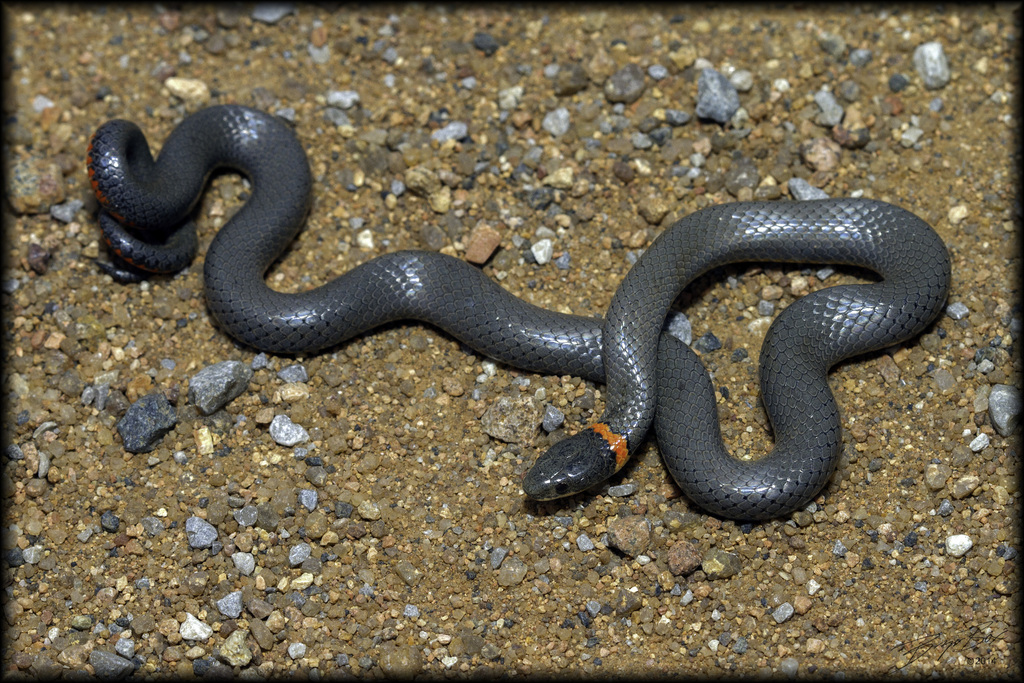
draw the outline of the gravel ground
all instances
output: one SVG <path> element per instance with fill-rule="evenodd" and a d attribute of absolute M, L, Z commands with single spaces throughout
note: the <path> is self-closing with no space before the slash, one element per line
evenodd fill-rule
<path fill-rule="evenodd" d="M 1019 17 L 1012 6 L 776 9 L 611 8 L 374 7 L 356 10 L 287 6 L 132 5 L 109 9 L 7 4 L 6 25 L 4 313 L 4 675 L 39 678 L 84 671 L 107 676 L 388 676 L 709 674 L 1019 676 L 1018 566 L 1020 358 L 1018 144 Z M 83 162 L 89 134 L 113 116 L 137 121 L 157 147 L 190 111 L 227 101 L 253 105 L 290 119 L 309 154 L 317 188 L 308 225 L 268 277 L 276 288 L 297 292 L 379 254 L 402 248 L 484 253 L 485 271 L 516 295 L 548 308 L 600 316 L 623 275 L 652 239 L 681 215 L 726 201 L 824 194 L 875 197 L 907 207 L 930 222 L 950 246 L 954 278 L 947 312 L 919 339 L 840 366 L 830 375 L 845 421 L 841 468 L 813 505 L 785 519 L 748 526 L 709 517 L 686 502 L 663 469 L 652 441 L 606 486 L 571 499 L 539 505 L 524 499 L 518 481 L 542 448 L 601 413 L 602 388 L 575 378 L 534 376 L 490 363 L 436 330 L 415 323 L 391 325 L 317 357 L 270 357 L 239 346 L 215 327 L 204 307 L 200 266 L 139 285 L 116 285 L 94 263 L 103 253 Z M 855 270 L 751 264 L 718 270 L 691 286 L 678 302 L 715 381 L 726 442 L 740 456 L 771 447 L 755 376 L 760 339 L 775 313 L 809 290 L 865 278 Z M 246 198 L 242 179 L 222 173 L 196 208 L 202 247 Z"/>

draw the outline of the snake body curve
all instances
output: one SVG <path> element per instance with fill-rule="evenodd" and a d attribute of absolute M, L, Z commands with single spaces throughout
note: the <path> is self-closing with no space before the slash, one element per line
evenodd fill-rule
<path fill-rule="evenodd" d="M 278 118 L 240 105 L 219 105 L 190 115 L 171 133 L 155 161 L 138 126 L 123 120 L 108 121 L 93 134 L 87 157 L 89 177 L 102 208 L 101 226 L 117 262 L 109 271 L 125 279 L 149 272 L 171 272 L 190 260 L 195 250 L 194 225 L 182 226 L 212 172 L 222 167 L 238 170 L 251 180 L 251 196 L 212 240 L 204 264 L 205 295 L 210 312 L 229 335 L 257 349 L 278 353 L 308 353 L 331 347 L 379 325 L 399 319 L 415 319 L 434 324 L 481 353 L 527 371 L 579 376 L 607 384 L 607 406 L 600 422 L 552 446 L 523 478 L 524 492 L 539 500 L 574 494 L 607 479 L 625 463 L 655 419 L 660 448 L 669 471 L 687 496 L 710 512 L 729 518 L 756 520 L 782 515 L 806 504 L 820 491 L 835 469 L 841 440 L 839 414 L 826 380 L 827 370 L 842 359 L 904 341 L 923 331 L 942 309 L 950 283 L 950 262 L 945 246 L 929 225 L 908 211 L 871 199 L 837 199 L 803 202 L 744 202 L 710 207 L 685 217 L 661 234 L 624 278 L 604 320 L 551 312 L 515 298 L 470 264 L 435 252 L 405 251 L 382 255 L 315 289 L 299 293 L 275 292 L 263 277 L 301 227 L 311 204 L 312 180 L 305 152 L 290 128 Z M 761 352 L 761 393 L 777 442 L 771 454 L 753 463 L 734 460 L 721 443 L 712 384 L 694 351 L 660 331 L 671 302 L 690 281 L 714 267 L 740 261 L 852 264 L 878 272 L 881 282 L 825 288 L 791 304 L 771 325 Z M 156 230 L 156 239 L 138 236 L 142 229 Z"/>

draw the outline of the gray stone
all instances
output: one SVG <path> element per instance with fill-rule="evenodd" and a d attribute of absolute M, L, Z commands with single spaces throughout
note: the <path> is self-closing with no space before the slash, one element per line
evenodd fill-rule
<path fill-rule="evenodd" d="M 238 525 L 243 527 L 256 525 L 258 511 L 256 506 L 250 505 L 246 505 L 235 512 L 233 516 Z"/>
<path fill-rule="evenodd" d="M 431 139 L 441 143 L 451 140 L 460 140 L 468 136 L 468 127 L 466 123 L 459 121 L 452 121 L 442 128 L 431 132 Z"/>
<path fill-rule="evenodd" d="M 299 566 L 306 558 L 310 557 L 311 551 L 311 547 L 309 543 L 302 542 L 291 547 L 289 551 L 289 564 L 293 567 Z"/>
<path fill-rule="evenodd" d="M 273 419 L 270 425 L 269 430 L 270 435 L 277 444 L 290 447 L 309 440 L 309 433 L 302 427 L 292 422 L 288 416 L 284 415 L 277 415 Z"/>
<path fill-rule="evenodd" d="M 1000 435 L 1006 437 L 1015 431 L 1019 423 L 1021 407 L 1021 392 L 1015 387 L 1003 384 L 996 384 L 992 388 L 988 398 L 990 418 L 995 429 Z"/>
<path fill-rule="evenodd" d="M 255 568 L 255 561 L 254 557 L 251 553 L 243 552 L 236 552 L 232 554 L 231 558 L 236 568 L 242 575 L 249 576 L 252 574 Z"/>
<path fill-rule="evenodd" d="M 563 107 L 559 107 L 554 110 L 546 114 L 542 122 L 542 128 L 554 137 L 558 137 L 568 132 L 571 124 L 570 114 L 567 108 Z"/>
<path fill-rule="evenodd" d="M 960 320 L 966 318 L 969 314 L 969 308 L 962 302 L 958 301 L 949 303 L 946 308 L 946 315 L 953 320 Z"/>
<path fill-rule="evenodd" d="M 666 331 L 672 336 L 687 345 L 690 345 L 692 341 L 692 326 L 688 318 L 684 313 L 677 311 L 670 311 L 666 323 Z"/>
<path fill-rule="evenodd" d="M 154 392 L 140 398 L 131 405 L 117 424 L 117 430 L 122 439 L 125 450 L 134 453 L 149 453 L 155 446 L 178 422 L 176 411 L 161 392 Z"/>
<path fill-rule="evenodd" d="M 542 428 L 549 433 L 561 427 L 564 422 L 564 413 L 551 404 L 546 404 L 542 422 Z"/>
<path fill-rule="evenodd" d="M 243 604 L 242 591 L 233 591 L 216 602 L 217 607 L 221 614 L 230 618 L 237 618 L 241 615 Z"/>
<path fill-rule="evenodd" d="M 74 218 L 78 211 L 82 209 L 84 205 L 83 201 L 79 199 L 72 199 L 59 204 L 52 205 L 49 212 L 52 217 L 64 223 L 70 223 Z"/>
<path fill-rule="evenodd" d="M 949 83 L 951 76 L 947 59 L 942 44 L 936 41 L 932 41 L 918 46 L 915 50 L 913 56 L 913 62 L 927 89 L 940 89 Z"/>
<path fill-rule="evenodd" d="M 712 120 L 721 124 L 727 123 L 740 107 L 738 92 L 725 76 L 713 68 L 705 68 L 701 72 L 698 82 L 698 93 L 696 111 L 698 117 Z"/>
<path fill-rule="evenodd" d="M 129 674 L 134 671 L 134 667 L 132 663 L 126 659 L 113 653 L 104 650 L 94 649 L 89 655 L 89 663 L 94 668 L 96 677 L 105 680 L 114 680 L 126 677 Z"/>
<path fill-rule="evenodd" d="M 225 361 L 204 368 L 190 378 L 189 382 L 188 399 L 203 415 L 209 415 L 222 408 L 246 390 L 254 373 L 250 367 L 239 361 Z"/>
<path fill-rule="evenodd" d="M 794 177 L 788 181 L 787 186 L 791 194 L 795 199 L 803 201 L 829 198 L 828 194 L 824 191 L 809 184 L 805 179 Z"/>
<path fill-rule="evenodd" d="M 209 548 L 218 537 L 218 531 L 214 526 L 205 520 L 197 516 L 193 516 L 186 519 L 185 528 L 190 547 L 198 549 Z"/>
<path fill-rule="evenodd" d="M 285 16 L 294 12 L 296 8 L 294 3 L 278 3 L 268 2 L 255 5 L 251 14 L 252 19 L 268 24 L 275 24 Z"/>
<path fill-rule="evenodd" d="M 494 548 L 491 552 L 489 557 L 490 563 L 492 569 L 499 569 L 508 554 L 508 549 L 500 546 Z"/>
<path fill-rule="evenodd" d="M 311 512 L 316 509 L 318 502 L 318 492 L 314 489 L 300 489 L 297 493 L 297 502 Z"/>
<path fill-rule="evenodd" d="M 772 617 L 776 622 L 781 624 L 791 618 L 795 611 L 793 606 L 789 602 L 785 602 L 777 607 L 772 613 Z"/>
<path fill-rule="evenodd" d="M 871 60 L 873 56 L 873 52 L 871 50 L 863 48 L 858 48 L 851 50 L 849 57 L 850 63 L 857 67 L 862 67 L 867 65 Z"/>
<path fill-rule="evenodd" d="M 605 82 L 604 91 L 607 100 L 614 103 L 620 102 L 630 104 L 636 101 L 643 93 L 646 85 L 644 74 L 640 67 L 633 62 L 625 66 L 614 74 Z"/>
<path fill-rule="evenodd" d="M 815 102 L 821 110 L 815 119 L 818 124 L 823 126 L 832 127 L 838 125 L 841 121 L 844 114 L 844 110 L 831 92 L 823 90 L 818 90 L 814 95 Z"/>
<path fill-rule="evenodd" d="M 278 378 L 285 382 L 291 383 L 298 382 L 307 382 L 309 378 L 307 370 L 305 366 L 301 364 L 295 363 L 282 368 L 277 374 Z"/>

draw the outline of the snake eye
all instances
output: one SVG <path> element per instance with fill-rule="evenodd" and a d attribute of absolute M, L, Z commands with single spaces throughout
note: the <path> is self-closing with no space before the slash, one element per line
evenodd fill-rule
<path fill-rule="evenodd" d="M 556 492 L 560 495 L 565 495 L 569 492 L 569 488 L 568 484 L 564 482 L 559 482 L 561 483 L 556 484 L 555 488 Z"/>

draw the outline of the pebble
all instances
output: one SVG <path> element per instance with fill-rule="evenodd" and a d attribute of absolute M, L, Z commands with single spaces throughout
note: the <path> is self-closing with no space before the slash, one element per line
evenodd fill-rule
<path fill-rule="evenodd" d="M 305 366 L 296 362 L 283 368 L 277 373 L 278 378 L 287 383 L 306 382 L 309 380 L 308 372 Z"/>
<path fill-rule="evenodd" d="M 542 428 L 549 433 L 554 431 L 564 424 L 565 416 L 563 412 L 551 404 L 546 404 L 542 421 Z"/>
<path fill-rule="evenodd" d="M 527 572 L 527 565 L 517 557 L 505 559 L 498 573 L 497 581 L 500 586 L 510 586 L 517 585 L 523 581 Z"/>
<path fill-rule="evenodd" d="M 973 545 L 972 539 L 967 534 L 956 534 L 948 536 L 945 540 L 945 544 L 946 552 L 954 557 L 960 557 L 967 553 Z"/>
<path fill-rule="evenodd" d="M 377 503 L 368 499 L 363 501 L 357 506 L 356 510 L 363 519 L 369 521 L 374 521 L 380 519 L 382 514 L 380 507 Z"/>
<path fill-rule="evenodd" d="M 250 505 L 246 505 L 235 512 L 233 516 L 238 525 L 242 527 L 252 526 L 256 524 L 258 515 L 258 510 L 256 506 Z"/>
<path fill-rule="evenodd" d="M 237 618 L 241 615 L 243 604 L 242 591 L 233 591 L 216 602 L 217 607 L 221 614 L 230 618 Z"/>
<path fill-rule="evenodd" d="M 504 111 L 509 111 L 514 110 L 519 103 L 524 93 L 524 88 L 520 85 L 516 85 L 505 89 L 499 90 L 497 98 L 499 108 Z"/>
<path fill-rule="evenodd" d="M 678 577 L 683 577 L 696 571 L 700 564 L 700 550 L 697 545 L 688 541 L 680 541 L 670 546 L 668 556 L 669 570 Z"/>
<path fill-rule="evenodd" d="M 411 604 L 406 604 L 403 610 L 403 616 L 409 618 L 417 618 L 420 616 L 420 612 L 419 608 L 415 605 Z"/>
<path fill-rule="evenodd" d="M 665 109 L 665 120 L 670 126 L 675 127 L 682 126 L 689 122 L 692 118 L 690 114 L 684 111 L 676 109 Z"/>
<path fill-rule="evenodd" d="M 862 48 L 856 48 L 850 51 L 849 56 L 850 63 L 857 67 L 862 67 L 867 65 L 873 57 L 873 53 L 870 49 Z"/>
<path fill-rule="evenodd" d="M 508 549 L 501 546 L 499 546 L 492 549 L 489 558 L 491 568 L 495 570 L 500 568 L 505 559 L 508 555 Z"/>
<path fill-rule="evenodd" d="M 115 642 L 114 646 L 115 652 L 123 658 L 130 659 L 134 657 L 136 647 L 134 639 L 130 638 L 121 637 Z"/>
<path fill-rule="evenodd" d="M 231 558 L 236 568 L 243 576 L 251 576 L 255 568 L 255 558 L 251 553 L 245 552 L 236 552 L 232 554 Z"/>
<path fill-rule="evenodd" d="M 820 125 L 828 127 L 832 127 L 837 125 L 841 122 L 845 112 L 843 108 L 839 103 L 831 92 L 824 90 L 817 90 L 814 95 L 815 102 L 821 110 L 814 121 Z"/>
<path fill-rule="evenodd" d="M 542 123 L 542 128 L 555 138 L 559 137 L 567 133 L 571 124 L 570 114 L 567 108 L 563 107 L 559 107 L 545 114 Z"/>
<path fill-rule="evenodd" d="M 585 533 L 580 533 L 576 539 L 576 544 L 579 550 L 586 552 L 594 550 L 596 546 L 590 537 Z"/>
<path fill-rule="evenodd" d="M 204 641 L 210 638 L 213 633 L 213 629 L 190 613 L 186 613 L 186 618 L 179 628 L 179 633 L 183 640 L 200 641 Z"/>
<path fill-rule="evenodd" d="M 163 84 L 171 94 L 194 106 L 200 106 L 208 104 L 211 99 L 210 89 L 204 81 L 197 79 L 184 78 L 171 76 L 164 81 Z"/>
<path fill-rule="evenodd" d="M 639 489 L 636 483 L 627 483 L 626 484 L 622 484 L 611 486 L 607 489 L 607 494 L 612 497 L 627 497 L 634 494 Z"/>
<path fill-rule="evenodd" d="M 742 564 L 738 555 L 715 548 L 708 551 L 702 560 L 701 568 L 710 580 L 728 578 L 738 573 L 742 569 Z"/>
<path fill-rule="evenodd" d="M 842 150 L 839 144 L 829 138 L 819 137 L 800 143 L 799 152 L 801 159 L 807 167 L 814 171 L 829 172 L 834 170 L 840 163 Z"/>
<path fill-rule="evenodd" d="M 72 199 L 65 202 L 51 206 L 49 212 L 52 217 L 64 223 L 70 223 L 78 212 L 84 207 L 84 202 L 79 199 Z"/>
<path fill-rule="evenodd" d="M 529 396 L 517 396 L 513 397 L 501 396 L 486 410 L 480 419 L 483 431 L 489 435 L 506 443 L 527 443 L 531 441 L 541 422 L 541 411 L 535 400 Z"/>
<path fill-rule="evenodd" d="M 618 549 L 629 557 L 636 557 L 646 552 L 651 542 L 652 524 L 646 517 L 639 515 L 629 515 L 631 516 L 617 518 L 608 524 L 608 545 Z"/>
<path fill-rule="evenodd" d="M 311 555 L 311 547 L 309 543 L 302 542 L 291 547 L 289 551 L 289 563 L 293 568 L 298 566 Z"/>
<path fill-rule="evenodd" d="M 15 158 L 10 163 L 7 190 L 7 197 L 11 207 L 16 214 L 47 214 L 52 206 L 64 202 L 66 195 L 65 184 L 60 167 L 50 159 L 31 156 L 23 158 Z"/>
<path fill-rule="evenodd" d="M 306 655 L 307 647 L 304 643 L 298 642 L 288 644 L 287 653 L 293 660 L 302 658 Z"/>
<path fill-rule="evenodd" d="M 959 500 L 971 496 L 981 486 L 981 480 L 979 476 L 973 474 L 969 474 L 961 477 L 955 481 L 951 488 L 951 494 L 953 498 Z"/>
<path fill-rule="evenodd" d="M 332 91 L 327 94 L 327 104 L 338 107 L 344 110 L 350 109 L 360 102 L 360 96 L 358 92 L 353 90 L 345 90 L 341 91 Z"/>
<path fill-rule="evenodd" d="M 718 350 L 722 348 L 722 343 L 710 330 L 700 337 L 693 345 L 694 348 L 703 354 Z"/>
<path fill-rule="evenodd" d="M 915 50 L 913 56 L 913 63 L 926 88 L 932 90 L 941 88 L 949 83 L 951 75 L 947 59 L 942 44 L 936 41 L 920 44 Z"/>
<path fill-rule="evenodd" d="M 679 311 L 670 311 L 667 318 L 665 329 L 670 335 L 689 346 L 692 341 L 692 325 L 687 316 L 683 313 Z"/>
<path fill-rule="evenodd" d="M 898 73 L 891 75 L 888 81 L 888 85 L 890 90 L 895 93 L 900 92 L 908 86 L 910 82 L 908 78 L 905 75 Z"/>
<path fill-rule="evenodd" d="M 269 427 L 269 432 L 272 438 L 277 444 L 288 447 L 294 446 L 300 443 L 306 443 L 309 439 L 309 434 L 303 427 L 295 423 L 286 415 L 281 414 L 274 417 Z"/>
<path fill-rule="evenodd" d="M 275 24 L 284 17 L 295 12 L 296 8 L 295 3 L 278 3 L 269 2 L 265 3 L 259 3 L 255 5 L 250 15 L 252 19 L 268 24 Z"/>
<path fill-rule="evenodd" d="M 116 533 L 119 527 L 120 521 L 119 517 L 110 511 L 105 511 L 101 516 L 100 520 L 101 526 L 104 530 L 110 533 Z"/>
<path fill-rule="evenodd" d="M 214 526 L 202 518 L 195 516 L 190 516 L 185 523 L 185 528 L 190 547 L 198 549 L 210 548 L 218 537 L 218 531 Z"/>
<path fill-rule="evenodd" d="M 589 83 L 589 79 L 585 69 L 579 64 L 574 62 L 568 65 L 561 66 L 558 71 L 554 76 L 554 91 L 557 96 L 562 97 L 570 96 L 585 89 Z M 520 90 L 516 99 L 516 103 L 518 103 L 518 98 L 522 96 L 521 85 Z"/>
<path fill-rule="evenodd" d="M 418 647 L 413 645 L 398 645 L 388 642 L 382 644 L 379 651 L 380 655 L 377 663 L 387 679 L 398 680 L 412 680 L 424 669 L 424 656 L 422 650 L 422 646 Z M 372 666 L 373 658 L 368 658 L 365 668 Z M 361 656 L 360 663 L 364 660 Z"/>
<path fill-rule="evenodd" d="M 548 263 L 551 259 L 553 252 L 553 245 L 551 239 L 543 239 L 535 241 L 531 246 L 530 249 L 538 265 L 543 265 Z"/>
<path fill-rule="evenodd" d="M 738 69 L 728 76 L 730 83 L 740 92 L 747 92 L 752 89 L 754 82 L 753 73 L 746 69 Z"/>
<path fill-rule="evenodd" d="M 252 654 L 246 642 L 249 631 L 242 629 L 237 629 L 228 636 L 220 647 L 219 652 L 219 656 L 227 663 L 232 666 L 245 666 L 252 660 Z M 259 622 L 262 627 L 262 622 Z"/>
<path fill-rule="evenodd" d="M 925 467 L 924 480 L 930 490 L 935 491 L 943 489 L 952 473 L 952 468 L 948 465 L 940 463 L 930 463 Z"/>
<path fill-rule="evenodd" d="M 144 453 L 152 451 L 156 445 L 178 422 L 176 411 L 162 392 L 154 392 L 140 398 L 130 406 L 116 426 L 118 432 L 122 439 L 125 450 L 134 453 Z"/>
<path fill-rule="evenodd" d="M 205 367 L 189 379 L 188 400 L 204 415 L 209 415 L 224 407 L 231 401 L 245 392 L 254 373 L 250 367 L 240 361 L 229 360 Z"/>
<path fill-rule="evenodd" d="M 451 140 L 461 140 L 467 137 L 468 133 L 468 127 L 465 122 L 457 121 L 452 121 L 443 128 L 433 131 L 430 137 L 434 141 L 441 143 Z"/>
<path fill-rule="evenodd" d="M 1010 436 L 1018 427 L 1021 409 L 1021 391 L 1013 386 L 1002 384 L 997 384 L 992 387 L 988 399 L 990 419 L 998 434 L 1005 437 Z"/>
<path fill-rule="evenodd" d="M 981 451 L 988 447 L 990 443 L 990 437 L 984 433 L 979 434 L 970 442 L 969 447 L 972 451 L 976 453 Z"/>
<path fill-rule="evenodd" d="M 487 56 L 491 56 L 498 50 L 500 46 L 497 40 L 490 34 L 486 32 L 476 32 L 473 37 L 473 46 L 477 49 L 481 51 Z"/>
<path fill-rule="evenodd" d="M 604 87 L 604 95 L 609 102 L 631 104 L 640 98 L 644 91 L 646 86 L 644 74 L 640 67 L 634 63 L 629 63 L 606 80 Z"/>
<path fill-rule="evenodd" d="M 93 667 L 95 676 L 102 680 L 110 680 L 124 678 L 134 671 L 134 666 L 132 662 L 116 654 L 100 649 L 93 649 L 89 655 L 89 664 Z"/>
<path fill-rule="evenodd" d="M 795 609 L 789 602 L 785 602 L 777 607 L 772 613 L 772 616 L 775 621 L 780 624 L 786 621 L 793 616 Z"/>
<path fill-rule="evenodd" d="M 953 302 L 947 305 L 945 312 L 948 317 L 954 320 L 960 320 L 968 317 L 970 312 L 968 307 L 962 302 L 956 301 L 958 302 Z"/>
<path fill-rule="evenodd" d="M 739 95 L 736 89 L 728 79 L 715 69 L 709 67 L 702 70 L 698 80 L 698 92 L 696 110 L 696 115 L 701 118 L 710 119 L 721 124 L 727 123 L 740 107 Z"/>
<path fill-rule="evenodd" d="M 791 678 L 797 676 L 799 669 L 799 660 L 793 657 L 786 657 L 779 662 L 779 672 L 783 675 Z"/>
<path fill-rule="evenodd" d="M 314 489 L 299 489 L 297 493 L 297 502 L 311 512 L 316 509 L 318 502 L 318 492 Z"/>

